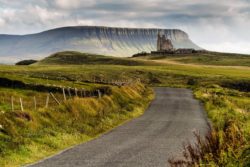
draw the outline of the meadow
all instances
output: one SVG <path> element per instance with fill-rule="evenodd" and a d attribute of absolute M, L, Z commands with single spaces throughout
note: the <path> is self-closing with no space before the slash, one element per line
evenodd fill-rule
<path fill-rule="evenodd" d="M 173 57 L 173 54 L 168 54 L 163 56 L 161 55 L 151 55 L 139 57 L 142 59 L 157 60 L 165 61 L 163 60 L 168 61 L 168 60 L 177 62 L 181 63 L 190 64 L 209 65 L 226 66 L 245 66 L 249 67 L 250 66 L 250 62 L 249 55 L 243 54 L 226 53 L 214 52 L 207 51 L 203 53 L 201 52 L 202 53 L 183 54 L 175 54 Z"/>
<path fill-rule="evenodd" d="M 108 64 L 96 57 L 91 60 L 83 58 L 80 64 L 75 57 L 70 64 L 64 63 L 68 60 L 67 53 L 63 60 L 49 58 L 29 66 L 14 66 L 0 65 L 0 79 L 9 79 L 12 84 L 0 84 L 0 111 L 0 123 L 1 127 L 0 132 L 0 166 L 13 166 L 34 161 L 54 153 L 69 146 L 90 140 L 120 124 L 143 113 L 147 106 L 153 98 L 152 87 L 161 86 L 190 88 L 194 91 L 194 96 L 203 103 L 212 124 L 212 141 L 217 142 L 208 147 L 209 143 L 203 142 L 206 146 L 198 149 L 203 153 L 196 156 L 197 161 L 191 161 L 189 157 L 181 163 L 194 163 L 191 165 L 198 165 L 204 163 L 213 166 L 250 166 L 250 160 L 249 154 L 250 146 L 250 69 L 248 65 L 249 57 L 236 59 L 241 63 L 235 63 L 233 55 L 223 55 L 215 64 L 212 59 L 196 63 L 196 58 L 185 56 L 193 62 L 180 62 L 179 60 L 163 61 L 171 57 L 151 57 L 133 58 L 113 59 L 109 57 Z M 62 91 L 54 92 L 55 96 L 62 104 L 58 105 L 52 100 L 46 109 L 45 105 L 48 92 L 39 89 L 33 90 L 37 85 L 43 85 L 47 88 L 56 87 L 68 87 L 93 91 L 104 87 L 111 90 L 100 98 L 96 97 L 72 97 L 64 101 Z M 20 112 L 20 96 L 24 102 L 24 111 Z M 14 97 L 15 110 L 11 112 L 11 97 Z M 34 96 L 38 100 L 38 109 L 34 111 Z M 118 82 L 132 82 L 126 85 L 117 85 Z M 25 86 L 20 86 L 16 81 L 20 81 Z M 179 163 L 178 159 L 172 163 Z M 231 59 L 225 62 L 226 58 Z M 71 51 L 70 60 L 72 55 Z"/>

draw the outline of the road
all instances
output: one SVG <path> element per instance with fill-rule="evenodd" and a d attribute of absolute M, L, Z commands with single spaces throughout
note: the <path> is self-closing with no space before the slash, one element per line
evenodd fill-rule
<path fill-rule="evenodd" d="M 207 129 L 207 122 L 206 115 L 202 107 L 198 101 L 194 99 L 191 91 L 187 89 L 165 88 L 155 88 L 156 97 L 147 110 L 141 117 L 134 119 L 123 125 L 111 131 L 92 141 L 76 146 L 61 153 L 31 166 L 34 167 L 164 167 L 168 166 L 168 159 L 172 157 L 180 156 L 182 151 L 182 146 L 184 141 L 190 140 L 194 140 L 193 131 L 198 130 L 201 134 L 205 134 Z"/>

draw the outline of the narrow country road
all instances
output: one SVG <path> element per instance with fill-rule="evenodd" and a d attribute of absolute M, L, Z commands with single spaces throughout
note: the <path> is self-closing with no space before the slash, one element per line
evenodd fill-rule
<path fill-rule="evenodd" d="M 144 115 L 129 122 L 92 141 L 77 146 L 63 152 L 62 153 L 33 165 L 31 167 L 164 167 L 168 166 L 168 158 L 181 155 L 183 142 L 185 141 L 194 139 L 193 132 L 195 130 L 199 130 L 202 135 L 207 131 L 207 122 L 205 113 L 202 107 L 198 101 L 194 99 L 191 91 L 186 89 L 166 88 L 155 88 L 156 97 Z"/>

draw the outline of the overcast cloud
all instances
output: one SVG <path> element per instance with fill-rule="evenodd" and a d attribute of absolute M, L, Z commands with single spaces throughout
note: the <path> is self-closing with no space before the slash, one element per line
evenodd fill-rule
<path fill-rule="evenodd" d="M 203 48 L 212 50 L 221 51 L 245 53 L 250 53 L 250 0 L 161 0 L 10 0 L 0 0 L 0 34 L 25 34 L 38 32 L 53 28 L 64 26 L 87 25 L 116 26 L 114 27 L 134 27 L 157 28 L 177 28 L 186 31 L 194 42 Z"/>

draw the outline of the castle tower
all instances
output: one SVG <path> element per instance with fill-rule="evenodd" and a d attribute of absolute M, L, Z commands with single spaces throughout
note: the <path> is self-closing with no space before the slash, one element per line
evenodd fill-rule
<path fill-rule="evenodd" d="M 157 51 L 172 51 L 174 48 L 171 40 L 166 38 L 165 34 L 162 35 L 162 37 L 159 31 L 157 38 Z"/>
<path fill-rule="evenodd" d="M 157 41 L 157 51 L 160 51 L 161 49 L 162 44 L 162 40 L 161 37 L 160 32 L 158 32 Z"/>

